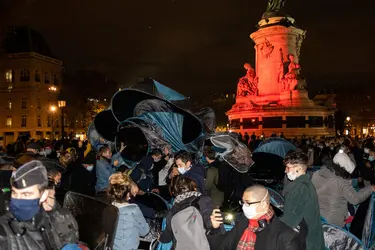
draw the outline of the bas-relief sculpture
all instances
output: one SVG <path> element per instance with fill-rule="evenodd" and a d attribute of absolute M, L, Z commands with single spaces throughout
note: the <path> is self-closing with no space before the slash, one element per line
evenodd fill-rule
<path fill-rule="evenodd" d="M 241 97 L 252 96 L 256 96 L 258 92 L 258 77 L 256 77 L 256 75 L 255 71 L 249 63 L 245 63 L 244 66 L 246 70 L 246 74 L 245 76 L 240 78 L 237 87 L 237 96 Z"/>
<path fill-rule="evenodd" d="M 265 42 L 262 43 L 260 48 L 261 54 L 262 52 L 263 57 L 268 58 L 269 58 L 274 49 L 274 47 L 265 37 Z"/>

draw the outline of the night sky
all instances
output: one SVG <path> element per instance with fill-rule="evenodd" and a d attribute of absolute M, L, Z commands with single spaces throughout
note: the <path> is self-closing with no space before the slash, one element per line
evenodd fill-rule
<path fill-rule="evenodd" d="M 198 97 L 214 91 L 235 91 L 237 79 L 245 73 L 242 66 L 246 61 L 254 65 L 254 45 L 249 37 L 266 8 L 267 0 L 131 0 L 109 0 L 103 1 L 81 0 L 0 0 L 0 26 L 3 36 L 6 26 L 26 25 L 42 33 L 54 54 L 63 61 L 68 75 L 78 70 L 93 70 L 101 72 L 118 83 L 119 87 L 127 87 L 141 76 L 149 76 L 187 95 Z M 307 78 L 310 91 L 314 92 L 322 88 L 336 87 L 338 91 L 347 91 L 351 88 L 362 89 L 374 80 L 375 32 L 373 18 L 374 0 L 355 1 L 351 0 L 288 0 L 285 6 L 286 11 L 293 17 L 300 28 L 307 30 L 307 38 L 302 46 L 300 62 L 302 67 L 302 72 Z"/>

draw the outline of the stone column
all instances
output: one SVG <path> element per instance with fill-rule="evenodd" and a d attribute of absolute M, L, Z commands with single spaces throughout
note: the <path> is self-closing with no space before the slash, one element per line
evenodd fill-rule
<path fill-rule="evenodd" d="M 283 77 L 284 67 L 288 65 L 288 55 L 291 54 L 294 56 L 294 62 L 298 64 L 300 47 L 304 37 L 305 32 L 302 30 L 293 26 L 286 27 L 280 24 L 280 22 L 284 17 L 273 17 L 266 20 L 264 19 L 259 22 L 260 29 L 250 35 L 251 39 L 255 42 L 256 58 L 256 74 L 259 79 L 258 85 L 259 95 L 260 96 L 270 95 L 271 101 L 277 101 L 280 92 L 284 90 L 283 84 L 279 83 L 279 79 Z M 295 19 L 287 18 L 293 23 Z"/>

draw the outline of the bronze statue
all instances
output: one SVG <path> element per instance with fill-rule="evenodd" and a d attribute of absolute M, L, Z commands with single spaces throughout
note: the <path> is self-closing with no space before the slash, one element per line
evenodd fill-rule
<path fill-rule="evenodd" d="M 268 3 L 266 11 L 266 13 L 269 12 L 267 13 L 274 12 L 278 12 L 282 10 L 286 1 L 287 0 L 269 0 Z"/>

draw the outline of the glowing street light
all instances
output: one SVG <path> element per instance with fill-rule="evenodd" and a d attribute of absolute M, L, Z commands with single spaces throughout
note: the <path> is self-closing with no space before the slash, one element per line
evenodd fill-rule
<path fill-rule="evenodd" d="M 345 119 L 349 122 L 351 119 L 352 118 L 348 117 Z"/>
<path fill-rule="evenodd" d="M 57 108 L 56 109 L 56 105 L 55 107 L 54 105 L 50 107 L 50 111 L 53 112 L 55 112 Z"/>

